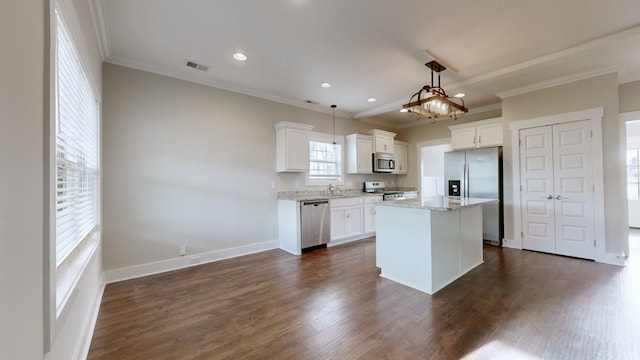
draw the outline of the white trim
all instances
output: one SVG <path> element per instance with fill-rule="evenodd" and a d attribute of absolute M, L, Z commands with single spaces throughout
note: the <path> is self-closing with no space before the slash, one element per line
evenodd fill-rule
<path fill-rule="evenodd" d="M 90 347 L 98 317 L 102 299 L 106 285 L 104 281 L 104 277 L 105 276 L 101 275 L 102 283 L 95 295 L 92 308 L 90 313 L 85 323 L 81 332 L 84 336 L 79 342 L 80 345 L 76 354 L 75 359 L 87 359 Z"/>
<path fill-rule="evenodd" d="M 633 111 L 621 113 L 619 115 L 619 135 L 621 140 L 620 142 L 621 152 L 626 153 L 627 144 L 626 127 L 626 122 L 631 121 L 640 120 L 640 110 L 636 111 Z M 622 249 L 626 260 L 629 255 L 629 214 L 627 209 L 627 215 L 625 221 L 626 225 L 624 233 L 626 236 L 623 237 Z M 623 171 L 623 179 L 626 179 L 626 167 Z M 628 196 L 625 190 L 625 198 L 628 204 Z"/>
<path fill-rule="evenodd" d="M 325 143 L 331 143 L 335 140 L 336 145 L 340 146 L 341 157 L 340 162 L 340 176 L 338 180 L 328 180 L 324 179 L 320 180 L 315 180 L 309 179 L 309 171 L 305 172 L 304 181 L 305 179 L 305 186 L 327 186 L 332 184 L 335 185 L 345 185 L 346 167 L 346 158 L 345 137 L 342 135 L 335 135 L 326 133 L 310 131 L 309 134 L 309 143 L 310 141 Z"/>
<path fill-rule="evenodd" d="M 621 113 L 619 114 L 619 118 L 621 122 L 621 126 L 622 125 L 626 126 L 626 122 L 630 121 L 639 120 L 640 120 L 640 110 L 636 110 L 638 111 L 633 111 Z M 626 128 L 625 131 L 620 135 L 626 135 Z"/>
<path fill-rule="evenodd" d="M 171 259 L 121 268 L 104 271 L 105 281 L 107 284 L 130 279 L 171 271 L 198 265 L 227 259 L 251 254 L 280 248 L 278 240 L 257 243 L 231 248 L 218 250 Z"/>
<path fill-rule="evenodd" d="M 95 32 L 96 32 L 98 46 L 100 51 L 101 57 L 103 61 L 109 56 L 111 55 L 111 50 L 110 43 L 108 35 L 108 28 L 106 20 L 106 13 L 103 0 L 90 0 L 89 3 Z"/>
<path fill-rule="evenodd" d="M 522 246 L 521 234 L 522 230 L 520 194 L 520 160 L 519 131 L 528 128 L 558 124 L 590 119 L 593 133 L 592 144 L 593 170 L 593 183 L 595 187 L 594 198 L 594 232 L 596 240 L 595 261 L 619 265 L 616 261 L 619 255 L 606 253 L 604 198 L 604 180 L 603 159 L 602 124 L 604 113 L 604 108 L 600 107 L 591 109 L 512 122 L 510 126 L 512 143 L 512 166 L 514 217 L 514 240 L 510 247 Z"/>
<path fill-rule="evenodd" d="M 353 242 L 367 239 L 373 237 L 375 237 L 375 232 L 373 233 L 367 233 L 353 236 L 353 237 L 346 238 L 337 240 L 333 240 L 328 243 L 327 242 L 327 247 L 331 247 L 338 246 Z"/>

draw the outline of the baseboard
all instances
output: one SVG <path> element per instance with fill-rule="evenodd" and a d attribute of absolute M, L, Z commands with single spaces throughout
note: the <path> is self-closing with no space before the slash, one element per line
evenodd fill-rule
<path fill-rule="evenodd" d="M 120 281 L 171 271 L 198 265 L 205 263 L 213 262 L 245 255 L 279 248 L 279 241 L 275 240 L 242 246 L 186 256 L 155 262 L 138 265 L 110 270 L 104 271 L 105 281 L 107 284 Z"/>
<path fill-rule="evenodd" d="M 509 239 L 504 238 L 503 241 L 502 246 L 504 247 L 518 249 L 522 250 L 522 244 L 521 240 L 517 240 Z"/>
<path fill-rule="evenodd" d="M 101 302 L 106 284 L 104 281 L 104 274 L 102 277 L 102 283 L 95 297 L 92 311 L 89 317 L 89 321 L 84 332 L 84 338 L 81 345 L 79 355 L 78 353 L 76 359 L 86 359 L 88 356 L 92 339 L 100 310 Z"/>
<path fill-rule="evenodd" d="M 609 253 L 605 253 L 603 256 L 596 256 L 596 257 L 595 261 L 598 262 L 612 265 L 621 266 L 626 266 L 626 257 L 623 255 Z"/>
<path fill-rule="evenodd" d="M 362 240 L 370 238 L 375 236 L 375 232 L 370 234 L 361 235 L 351 238 L 343 239 L 334 241 L 330 241 L 327 245 L 327 247 L 331 247 L 340 245 L 348 243 Z"/>

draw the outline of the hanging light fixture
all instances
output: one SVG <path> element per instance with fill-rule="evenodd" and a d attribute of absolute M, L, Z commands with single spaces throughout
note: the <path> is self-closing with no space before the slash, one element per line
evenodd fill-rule
<path fill-rule="evenodd" d="M 336 105 L 331 105 L 332 110 L 333 114 L 333 145 L 336 145 L 335 136 L 335 108 L 338 106 Z"/>
<path fill-rule="evenodd" d="M 420 118 L 424 116 L 430 119 L 433 124 L 437 119 L 445 117 L 457 119 L 457 115 L 462 115 L 469 111 L 464 105 L 463 97 L 449 97 L 440 85 L 440 72 L 447 69 L 442 65 L 434 60 L 425 64 L 431 71 L 431 85 L 425 85 L 417 92 L 411 96 L 408 103 L 403 105 L 401 111 L 409 113 L 409 116 Z M 434 80 L 434 72 L 438 73 L 438 83 L 435 87 Z"/>

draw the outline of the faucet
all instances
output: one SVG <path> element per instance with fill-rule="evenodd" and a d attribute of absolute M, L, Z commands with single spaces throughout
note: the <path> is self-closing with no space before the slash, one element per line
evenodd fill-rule
<path fill-rule="evenodd" d="M 339 195 L 340 193 L 340 189 L 335 185 L 331 184 L 330 183 L 327 191 L 328 195 Z"/>

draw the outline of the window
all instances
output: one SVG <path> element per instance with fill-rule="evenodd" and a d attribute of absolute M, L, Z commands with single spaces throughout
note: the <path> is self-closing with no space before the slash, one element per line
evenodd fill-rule
<path fill-rule="evenodd" d="M 318 185 L 339 184 L 343 184 L 343 158 L 342 151 L 344 142 L 342 137 L 336 139 L 336 144 L 333 143 L 333 138 L 327 134 L 312 133 L 309 145 L 309 170 L 306 183 L 308 185 Z"/>
<path fill-rule="evenodd" d="M 56 98 L 55 109 L 55 158 L 56 164 L 55 203 L 55 252 L 56 268 L 60 266 L 84 239 L 91 237 L 97 228 L 98 220 L 99 150 L 99 105 L 70 34 L 60 14 L 56 10 L 56 44 L 55 83 Z"/>

